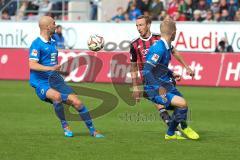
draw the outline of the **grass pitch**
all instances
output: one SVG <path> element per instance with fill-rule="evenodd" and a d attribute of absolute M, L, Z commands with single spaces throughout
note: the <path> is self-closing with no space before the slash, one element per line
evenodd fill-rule
<path fill-rule="evenodd" d="M 0 127 L 0 160 L 73 160 L 77 159 L 84 160 L 157 160 L 165 159 L 172 160 L 180 159 L 185 160 L 225 160 L 238 159 L 240 155 L 240 129 L 239 125 L 240 117 L 240 92 L 239 88 L 219 88 L 179 87 L 179 89 L 184 95 L 188 102 L 191 111 L 189 124 L 200 134 L 201 139 L 197 141 L 186 140 L 182 141 L 165 141 L 164 136 L 166 128 L 160 119 L 152 104 L 145 99 L 132 108 L 119 98 L 118 106 L 111 112 L 98 118 L 94 119 L 95 126 L 106 136 L 104 139 L 95 139 L 89 136 L 87 129 L 82 122 L 70 122 L 71 127 L 75 134 L 74 138 L 65 138 L 57 118 L 51 105 L 43 102 L 38 99 L 33 89 L 24 81 L 0 81 Z M 108 84 L 79 84 L 79 85 L 105 91 L 117 95 L 112 86 Z M 86 105 L 91 109 L 98 105 L 100 101 L 93 98 L 81 97 Z"/>

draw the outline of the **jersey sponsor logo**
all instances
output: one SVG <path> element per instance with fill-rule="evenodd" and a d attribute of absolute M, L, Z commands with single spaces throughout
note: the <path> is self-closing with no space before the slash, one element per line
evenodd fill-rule
<path fill-rule="evenodd" d="M 157 62 L 159 58 L 159 55 L 155 54 L 154 54 L 151 59 L 152 61 Z"/>
<path fill-rule="evenodd" d="M 37 56 L 38 55 L 38 51 L 35 49 L 33 49 L 31 53 L 32 56 Z"/>
<path fill-rule="evenodd" d="M 56 64 L 57 62 L 57 53 L 51 53 L 51 64 Z"/>
<path fill-rule="evenodd" d="M 147 54 L 149 49 L 145 49 L 141 51 L 143 56 L 146 57 Z"/>

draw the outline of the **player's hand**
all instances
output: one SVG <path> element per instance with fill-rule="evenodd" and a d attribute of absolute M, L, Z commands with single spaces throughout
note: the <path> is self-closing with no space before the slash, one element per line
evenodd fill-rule
<path fill-rule="evenodd" d="M 136 102 L 140 102 L 141 97 L 141 93 L 140 89 L 136 86 L 134 86 L 133 89 L 133 91 L 132 95 Z"/>
<path fill-rule="evenodd" d="M 159 90 L 159 95 L 162 97 L 166 97 L 166 93 L 167 93 L 166 89 L 164 87 L 160 87 Z"/>
<path fill-rule="evenodd" d="M 164 102 L 167 102 L 167 96 L 166 98 L 167 91 L 164 87 L 160 87 L 159 90 L 159 94 L 162 98 Z"/>
<path fill-rule="evenodd" d="M 173 76 L 176 81 L 180 81 L 181 79 L 181 75 L 176 73 L 173 73 Z"/>
<path fill-rule="evenodd" d="M 187 69 L 186 67 L 187 73 L 187 74 L 191 76 L 192 78 L 193 79 L 195 75 L 195 73 L 192 69 L 188 67 Z"/>
<path fill-rule="evenodd" d="M 56 65 L 50 68 L 52 69 L 50 70 L 55 71 L 59 71 L 61 67 L 60 65 Z"/>

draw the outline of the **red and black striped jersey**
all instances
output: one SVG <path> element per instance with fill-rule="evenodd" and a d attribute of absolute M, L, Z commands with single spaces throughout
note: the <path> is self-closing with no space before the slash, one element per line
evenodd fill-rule
<path fill-rule="evenodd" d="M 145 63 L 146 59 L 145 59 L 148 52 L 148 50 L 154 43 L 160 39 L 160 34 L 151 33 L 151 35 L 146 39 L 142 39 L 144 38 L 140 37 L 132 41 L 130 45 L 130 58 L 131 62 L 137 62 L 138 64 L 139 70 L 140 72 L 143 68 L 143 64 Z"/>

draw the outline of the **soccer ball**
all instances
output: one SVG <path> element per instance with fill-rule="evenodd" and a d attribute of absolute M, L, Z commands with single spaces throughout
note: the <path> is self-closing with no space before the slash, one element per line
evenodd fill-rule
<path fill-rule="evenodd" d="M 87 42 L 89 50 L 93 51 L 97 51 L 101 50 L 104 46 L 104 39 L 103 37 L 96 34 L 93 34 L 92 36 L 91 34 L 88 40 L 88 44 Z"/>

